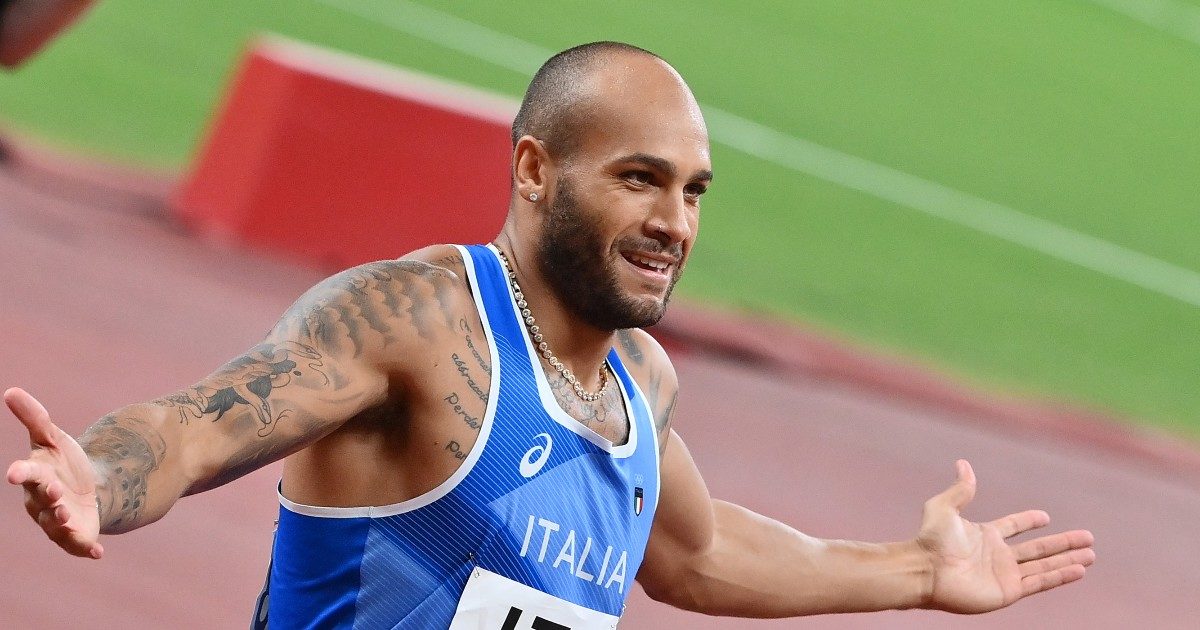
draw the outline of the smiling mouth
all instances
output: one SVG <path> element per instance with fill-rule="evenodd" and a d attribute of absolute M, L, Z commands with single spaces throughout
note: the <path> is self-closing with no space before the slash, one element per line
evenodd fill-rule
<path fill-rule="evenodd" d="M 626 253 L 622 256 L 634 266 L 642 270 L 653 273 L 665 275 L 668 273 L 673 263 L 671 263 L 642 256 L 634 253 Z"/>

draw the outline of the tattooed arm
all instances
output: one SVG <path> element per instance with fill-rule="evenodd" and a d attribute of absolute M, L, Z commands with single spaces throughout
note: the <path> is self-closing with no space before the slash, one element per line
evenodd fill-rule
<path fill-rule="evenodd" d="M 50 422 L 49 414 L 33 397 L 15 388 L 5 393 L 5 402 L 31 433 L 31 456 L 10 465 L 7 480 L 25 487 L 27 511 L 55 542 L 74 555 L 100 557 L 99 533 L 121 533 L 157 520 L 181 497 L 215 487 L 311 444 L 359 413 L 385 399 L 392 379 L 403 374 L 405 360 L 415 355 L 428 331 L 428 309 L 454 299 L 454 274 L 427 264 L 413 261 L 389 261 L 360 266 L 326 280 L 307 292 L 287 311 L 264 341 L 191 387 L 153 401 L 117 409 L 88 428 L 77 442 Z"/>
<path fill-rule="evenodd" d="M 660 458 L 665 454 L 670 430 L 670 423 L 678 395 L 679 384 L 675 371 L 665 351 L 651 335 L 640 329 L 628 329 L 616 331 L 616 346 L 626 367 L 642 389 L 647 399 L 652 412 L 656 429 Z"/>

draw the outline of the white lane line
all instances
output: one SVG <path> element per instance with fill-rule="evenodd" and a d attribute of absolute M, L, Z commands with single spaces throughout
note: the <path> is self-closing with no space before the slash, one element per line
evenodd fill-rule
<path fill-rule="evenodd" d="M 999 204 L 907 173 L 782 133 L 759 124 L 716 109 L 705 108 L 706 118 L 721 130 L 721 143 L 767 161 L 952 222 L 1196 306 L 1200 306 L 1200 274 L 1150 256 Z"/>
<path fill-rule="evenodd" d="M 944 185 L 787 134 L 726 111 L 702 104 L 713 141 L 787 169 L 828 181 L 1027 248 L 1200 308 L 1200 273 Z M 531 76 L 553 51 L 446 13 L 405 0 L 315 0 L 323 4 L 506 69 Z M 1124 0 L 1091 0 L 1116 3 Z"/>
<path fill-rule="evenodd" d="M 556 52 L 438 10 L 407 0 L 315 0 L 317 2 L 370 21 L 521 74 L 532 76 L 546 59 Z"/>
<path fill-rule="evenodd" d="M 1095 4 L 1100 5 L 1166 33 L 1200 45 L 1200 8 L 1180 0 L 1087 0 Z"/>

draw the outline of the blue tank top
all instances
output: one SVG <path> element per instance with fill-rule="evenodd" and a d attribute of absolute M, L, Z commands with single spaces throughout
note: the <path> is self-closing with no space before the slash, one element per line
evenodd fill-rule
<path fill-rule="evenodd" d="M 574 628 L 613 627 L 642 561 L 659 495 L 658 442 L 649 405 L 613 350 L 607 355 L 630 420 L 627 443 L 615 446 L 569 416 L 558 406 L 513 298 L 503 269 L 492 245 L 460 247 L 491 354 L 491 387 L 477 442 L 450 479 L 425 494 L 397 504 L 376 507 L 336 508 L 299 505 L 282 497 L 270 570 L 253 626 L 283 628 Z"/>

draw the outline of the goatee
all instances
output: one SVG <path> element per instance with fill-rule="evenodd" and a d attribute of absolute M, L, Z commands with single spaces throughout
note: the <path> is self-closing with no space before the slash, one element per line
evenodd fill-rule
<path fill-rule="evenodd" d="M 666 293 L 661 301 L 639 300 L 621 292 L 616 266 L 624 262 L 620 252 L 622 248 L 656 252 L 667 252 L 680 259 L 682 246 L 664 246 L 656 240 L 644 237 L 626 237 L 615 243 L 611 251 L 606 251 L 597 225 L 586 216 L 575 195 L 573 181 L 564 176 L 559 181 L 557 193 L 543 222 L 538 257 L 539 270 L 564 305 L 585 322 L 601 330 L 612 330 L 647 327 L 657 323 L 663 316 L 673 288 L 680 275 L 680 264 L 675 266 Z"/>

